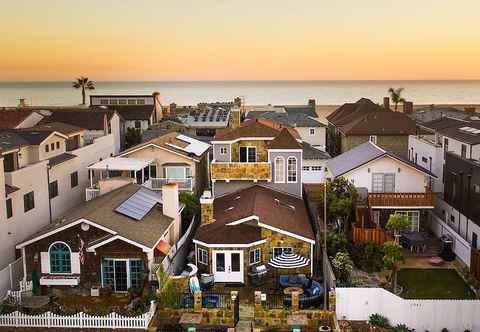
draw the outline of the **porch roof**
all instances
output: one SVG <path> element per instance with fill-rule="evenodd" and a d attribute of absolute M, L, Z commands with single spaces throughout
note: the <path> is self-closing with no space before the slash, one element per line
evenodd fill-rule
<path fill-rule="evenodd" d="M 128 171 L 138 171 L 143 169 L 151 164 L 156 159 L 152 158 L 133 158 L 115 157 L 111 157 L 106 159 L 89 166 L 86 168 L 93 170 L 105 170 Z"/>

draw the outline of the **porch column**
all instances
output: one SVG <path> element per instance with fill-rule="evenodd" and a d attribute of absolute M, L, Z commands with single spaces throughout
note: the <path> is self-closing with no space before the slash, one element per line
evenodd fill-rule
<path fill-rule="evenodd" d="M 89 170 L 90 180 L 90 187 L 93 188 L 93 174 L 94 170 L 92 169 L 93 170 Z"/>
<path fill-rule="evenodd" d="M 141 183 L 139 184 L 143 184 L 144 182 L 144 168 L 142 168 L 141 173 Z"/>
<path fill-rule="evenodd" d="M 195 291 L 194 294 L 194 312 L 202 312 L 202 292 L 200 291 Z"/>
<path fill-rule="evenodd" d="M 23 271 L 23 275 L 24 275 L 23 279 L 26 283 L 27 279 L 27 275 L 26 260 L 25 248 L 24 246 L 21 250 L 22 255 Z"/>
<path fill-rule="evenodd" d="M 148 278 L 149 276 L 149 280 L 153 280 L 152 268 L 154 263 L 154 250 L 150 250 L 152 251 L 147 252 L 147 262 L 149 273 Z"/>

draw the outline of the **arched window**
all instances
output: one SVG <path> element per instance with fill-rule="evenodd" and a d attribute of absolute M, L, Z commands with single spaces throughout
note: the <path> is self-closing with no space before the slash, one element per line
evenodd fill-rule
<path fill-rule="evenodd" d="M 284 158 L 279 156 L 275 158 L 275 164 L 274 162 L 275 170 L 275 182 L 277 183 L 281 183 L 285 182 L 285 162 Z"/>
<path fill-rule="evenodd" d="M 289 157 L 287 161 L 287 182 L 292 183 L 298 182 L 297 181 L 297 159 L 294 157 Z"/>
<path fill-rule="evenodd" d="M 50 262 L 50 273 L 67 274 L 71 273 L 71 251 L 69 247 L 65 243 L 61 242 L 56 242 L 51 245 L 49 250 Z"/>

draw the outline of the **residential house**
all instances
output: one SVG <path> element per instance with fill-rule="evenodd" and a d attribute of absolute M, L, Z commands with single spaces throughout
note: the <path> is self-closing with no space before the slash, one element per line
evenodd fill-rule
<path fill-rule="evenodd" d="M 0 129 L 10 129 L 27 128 L 36 125 L 43 117 L 41 114 L 30 108 L 10 107 L 0 107 Z"/>
<path fill-rule="evenodd" d="M 245 188 L 257 183 L 272 189 L 302 197 L 302 172 L 303 148 L 299 135 L 293 130 L 264 119 L 256 119 L 235 125 L 230 129 L 218 133 L 211 142 L 213 146 L 213 159 L 210 166 L 213 192 L 215 197 Z"/>
<path fill-rule="evenodd" d="M 147 130 L 151 125 L 160 121 L 163 117 L 162 107 L 159 94 L 157 91 L 151 95 L 90 95 L 90 109 L 108 109 L 115 110 L 124 120 L 125 130 L 129 128 L 134 128 L 143 131 Z"/>
<path fill-rule="evenodd" d="M 36 232 L 69 209 L 83 201 L 85 189 L 88 183 L 87 166 L 100 159 L 108 157 L 114 153 L 115 138 L 112 134 L 97 138 L 90 145 L 85 142 L 86 129 L 68 124 L 55 122 L 29 128 L 0 130 L 0 145 L 2 159 L 0 177 L 2 183 L 1 187 L 5 200 L 1 207 L 1 235 L 0 248 L 3 254 L 0 258 L 0 265 L 4 266 L 12 261 L 15 257 L 15 244 Z"/>
<path fill-rule="evenodd" d="M 186 128 L 186 132 L 192 135 L 210 137 L 214 137 L 218 131 L 228 128 L 230 126 L 231 116 L 230 110 L 222 107 L 213 108 L 209 107 L 209 108 L 192 112 L 189 114 L 178 118 Z"/>
<path fill-rule="evenodd" d="M 476 108 L 471 106 L 467 106 L 465 105 L 463 110 L 455 106 L 455 107 L 447 105 L 443 106 L 441 105 L 432 105 L 427 107 L 420 107 L 416 109 L 409 115 L 412 119 L 418 123 L 426 123 L 443 118 L 452 118 L 460 120 L 475 120 L 475 117 L 479 117 L 479 114 L 476 113 Z"/>
<path fill-rule="evenodd" d="M 392 213 L 402 213 L 407 215 L 410 222 L 412 231 L 418 231 L 427 227 L 428 211 L 434 208 L 434 195 L 427 186 L 431 183 L 429 179 L 436 176 L 428 170 L 390 151 L 371 142 L 366 142 L 332 159 L 327 162 L 329 174 L 332 178 L 342 177 L 348 180 L 356 187 L 366 192 L 368 208 L 366 219 L 362 221 L 364 227 L 383 227 Z"/>
<path fill-rule="evenodd" d="M 408 144 L 408 136 L 416 133 L 416 127 L 415 122 L 404 112 L 394 112 L 390 110 L 389 101 L 388 96 L 384 101 L 384 105 L 382 106 L 375 104 L 370 99 L 362 98 L 354 103 L 347 103 L 341 106 L 327 117 L 328 125 L 327 150 L 332 156 L 336 156 L 366 142 L 370 141 L 376 144 L 386 147 L 391 150 L 400 155 L 407 156 Z M 406 107 L 407 113 L 412 103 L 406 103 Z"/>
<path fill-rule="evenodd" d="M 284 253 L 293 253 L 301 256 L 305 263 L 303 267 L 287 270 L 277 269 L 276 273 L 298 273 L 313 274 L 313 253 L 315 238 L 303 199 L 258 185 L 236 191 L 223 196 L 212 197 L 210 192 L 205 192 L 201 199 L 201 223 L 193 239 L 195 246 L 195 260 L 200 272 L 214 274 L 215 282 L 238 283 L 249 284 L 248 274 L 254 266 L 265 265 L 273 258 Z"/>
<path fill-rule="evenodd" d="M 328 153 L 318 149 L 303 141 L 302 146 L 302 183 L 309 184 L 324 183 L 325 179 L 325 175 L 327 172 L 327 161 L 331 158 Z"/>
<path fill-rule="evenodd" d="M 167 184 L 160 193 L 135 184 L 127 184 L 95 199 L 81 204 L 68 212 L 61 218 L 18 243 L 16 247 L 21 251 L 24 262 L 24 278 L 29 281 L 37 274 L 42 294 L 50 293 L 54 288 L 67 292 L 72 291 L 77 294 L 81 291 L 89 293 L 92 288 L 109 288 L 116 293 L 125 293 L 131 288 L 143 288 L 147 282 L 154 279 L 154 271 L 169 252 L 169 248 L 175 245 L 179 238 L 180 228 L 180 214 L 183 206 L 178 199 L 178 188 L 176 184 Z"/>
<path fill-rule="evenodd" d="M 91 181 L 90 185 L 86 190 L 87 200 L 100 195 L 115 182 L 121 181 L 134 182 L 155 190 L 161 190 L 164 184 L 173 182 L 178 184 L 180 190 L 197 193 L 201 193 L 208 184 L 208 154 L 210 145 L 189 136 L 175 132 L 163 132 L 158 136 L 126 150 L 114 157 L 106 159 L 89 166 Z"/>

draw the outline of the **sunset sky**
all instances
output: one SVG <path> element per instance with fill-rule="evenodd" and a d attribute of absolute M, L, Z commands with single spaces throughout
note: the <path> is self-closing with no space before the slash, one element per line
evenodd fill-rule
<path fill-rule="evenodd" d="M 5 0 L 0 7 L 0 80 L 69 80 L 83 73 L 96 80 L 238 80 L 261 79 L 265 80 L 392 79 L 480 79 L 480 57 L 479 0 L 406 0 L 400 1 L 378 0 L 294 0 L 179 0 L 175 1 L 157 0 L 88 0 L 76 1 L 54 0 Z"/>

